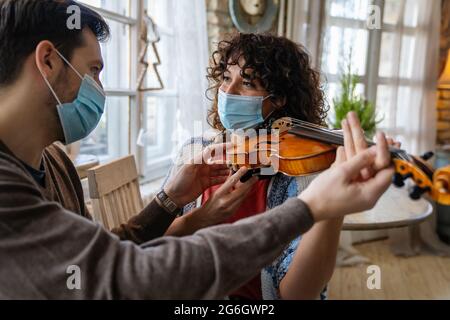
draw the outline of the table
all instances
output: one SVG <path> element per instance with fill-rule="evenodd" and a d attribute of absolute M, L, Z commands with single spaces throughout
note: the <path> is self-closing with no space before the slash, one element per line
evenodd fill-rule
<path fill-rule="evenodd" d="M 371 210 L 346 216 L 344 220 L 343 230 L 360 231 L 387 229 L 405 227 L 419 223 L 430 217 L 433 211 L 433 206 L 429 201 L 423 198 L 417 201 L 413 200 L 409 197 L 408 189 L 406 187 L 402 188 L 391 186 L 385 194 L 380 199 L 375 207 Z"/>

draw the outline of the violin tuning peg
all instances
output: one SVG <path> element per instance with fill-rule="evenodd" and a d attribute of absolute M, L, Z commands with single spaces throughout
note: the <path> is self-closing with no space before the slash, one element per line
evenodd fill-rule
<path fill-rule="evenodd" d="M 424 154 L 421 157 L 422 160 L 427 161 L 433 157 L 434 156 L 434 152 L 428 152 Z"/>
<path fill-rule="evenodd" d="M 421 198 L 423 194 L 427 193 L 430 189 L 427 187 L 428 188 L 423 188 L 416 186 L 412 189 L 412 190 L 410 194 L 411 199 L 416 200 L 420 199 Z"/>
<path fill-rule="evenodd" d="M 399 173 L 395 173 L 394 177 L 393 178 L 393 184 L 399 188 L 404 187 L 405 183 L 404 182 L 408 179 L 413 177 L 412 173 L 407 173 L 409 174 L 402 175 Z"/>
<path fill-rule="evenodd" d="M 404 180 L 402 175 L 398 173 L 395 173 L 394 177 L 393 175 L 393 184 L 397 187 L 402 188 L 400 187 L 404 187 L 404 184 L 405 186 Z"/>

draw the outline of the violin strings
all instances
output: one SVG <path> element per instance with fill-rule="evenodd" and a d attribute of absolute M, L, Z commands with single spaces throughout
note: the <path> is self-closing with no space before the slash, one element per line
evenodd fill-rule
<path fill-rule="evenodd" d="M 337 132 L 327 128 L 301 120 L 290 118 L 291 123 L 294 124 L 294 129 L 309 130 L 314 133 L 315 132 L 321 134 L 323 139 L 327 142 L 336 144 L 343 145 L 344 141 L 342 132 Z M 400 159 L 410 162 L 414 160 L 405 151 L 400 149 L 391 147 L 390 150 L 393 155 Z M 377 145 L 372 141 L 366 139 L 367 145 L 371 146 Z M 305 133 L 311 138 L 319 138 L 311 134 Z"/>

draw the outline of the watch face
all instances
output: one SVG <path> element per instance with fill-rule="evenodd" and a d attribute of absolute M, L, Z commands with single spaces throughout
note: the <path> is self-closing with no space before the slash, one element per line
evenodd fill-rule
<path fill-rule="evenodd" d="M 178 209 L 177 205 L 170 199 L 164 191 L 161 191 L 161 192 L 157 194 L 158 199 L 160 200 L 165 209 L 171 213 L 173 213 L 177 211 Z"/>

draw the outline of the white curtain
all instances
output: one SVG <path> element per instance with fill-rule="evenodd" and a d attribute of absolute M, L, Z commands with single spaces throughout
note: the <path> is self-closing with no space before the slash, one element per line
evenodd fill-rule
<path fill-rule="evenodd" d="M 206 72 L 209 56 L 207 30 L 206 5 L 204 0 L 175 0 L 174 13 L 176 43 L 175 56 L 177 63 L 176 72 L 173 76 L 177 78 L 178 103 L 178 107 L 176 135 L 175 139 L 178 143 L 182 143 L 194 135 L 200 135 L 203 131 L 208 129 L 206 120 L 209 103 L 205 96 L 205 92 L 207 88 Z"/>
<path fill-rule="evenodd" d="M 278 27 L 278 35 L 286 37 L 305 46 L 310 54 L 314 66 L 319 66 L 320 57 L 321 35 L 323 18 L 324 2 L 320 0 L 281 0 L 280 9 L 280 15 Z"/>
<path fill-rule="evenodd" d="M 389 86 L 390 94 L 389 108 L 390 112 L 386 125 L 386 131 L 393 136 L 395 136 L 402 142 L 405 149 L 412 154 L 419 154 L 435 149 L 436 133 L 436 86 L 438 77 L 439 45 L 441 1 L 437 0 L 430 1 L 426 0 L 401 0 L 403 8 L 403 20 L 401 17 L 393 35 L 395 37 L 394 46 L 390 48 L 390 56 L 392 69 L 390 73 L 396 81 Z M 411 16 L 414 17 L 417 13 L 417 26 L 413 28 L 405 28 L 405 24 L 415 24 L 414 20 L 409 22 Z"/>

